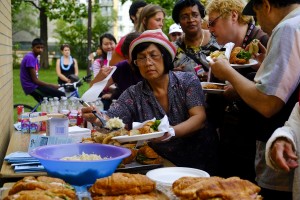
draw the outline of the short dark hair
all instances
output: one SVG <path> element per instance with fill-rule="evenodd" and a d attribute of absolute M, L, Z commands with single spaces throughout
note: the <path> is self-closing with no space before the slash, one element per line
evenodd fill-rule
<path fill-rule="evenodd" d="M 198 9 L 202 19 L 203 18 L 205 17 L 205 7 L 201 4 L 199 0 L 180 0 L 178 1 L 177 1 L 173 9 L 172 13 L 172 17 L 175 23 L 179 24 L 179 15 L 181 10 L 187 7 L 192 7 L 196 5 L 198 6 Z"/>
<path fill-rule="evenodd" d="M 132 3 L 129 9 L 129 16 L 132 22 L 133 23 L 134 23 L 133 18 L 132 20 L 131 16 L 136 16 L 136 14 L 139 8 L 144 7 L 148 4 L 147 3 L 143 1 L 139 1 L 141 0 L 137 1 L 132 2 Z"/>
<path fill-rule="evenodd" d="M 68 44 L 62 44 L 60 48 L 61 51 L 63 51 L 65 47 L 68 47 L 70 50 L 70 45 Z"/>
<path fill-rule="evenodd" d="M 172 61 L 172 57 L 168 50 L 161 45 L 156 43 L 150 42 L 144 42 L 146 43 L 141 43 L 136 46 L 133 50 L 131 54 L 131 59 L 132 57 L 131 64 L 136 72 L 139 72 L 138 66 L 135 65 L 134 60 L 138 59 L 137 58 L 137 55 L 138 53 L 143 51 L 149 47 L 152 44 L 156 45 L 157 47 L 163 55 L 164 71 L 165 75 L 166 74 L 171 70 L 174 68 L 173 62 Z"/>
<path fill-rule="evenodd" d="M 117 44 L 115 37 L 110 33 L 105 33 L 101 35 L 99 39 L 99 43 L 101 48 L 102 48 L 103 39 L 105 38 L 109 38 L 108 39 L 113 41 Z"/>
<path fill-rule="evenodd" d="M 39 45 L 44 45 L 44 41 L 43 40 L 39 38 L 35 38 L 32 42 L 31 45 L 32 43 L 32 47 Z"/>
<path fill-rule="evenodd" d="M 123 43 L 121 47 L 121 51 L 124 56 L 129 56 L 129 48 L 132 41 L 141 35 L 141 33 L 139 32 L 133 32 L 131 33 L 130 33 L 126 35 Z"/>

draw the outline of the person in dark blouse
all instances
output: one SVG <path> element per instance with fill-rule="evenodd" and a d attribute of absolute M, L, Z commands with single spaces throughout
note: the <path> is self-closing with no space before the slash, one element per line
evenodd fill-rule
<path fill-rule="evenodd" d="M 176 47 L 170 42 L 165 34 L 160 30 L 150 30 L 144 32 L 130 44 L 129 53 L 131 63 L 135 71 L 139 72 L 144 79 L 135 85 L 130 87 L 124 91 L 116 102 L 112 105 L 106 114 L 105 118 L 120 117 L 130 130 L 133 122 L 143 122 L 154 118 L 161 119 L 166 115 L 174 132 L 166 132 L 162 137 L 151 140 L 149 144 L 157 153 L 174 163 L 175 165 L 183 167 L 192 167 L 204 170 L 214 176 L 217 163 L 216 153 L 217 140 L 215 132 L 209 132 L 206 125 L 205 102 L 205 97 L 198 78 L 194 73 L 186 72 L 174 72 L 172 62 L 176 54 Z M 88 121 L 98 126 L 102 126 L 101 122 L 92 115 L 92 108 L 82 108 L 83 117 Z M 172 136 L 175 131 L 175 136 Z"/>

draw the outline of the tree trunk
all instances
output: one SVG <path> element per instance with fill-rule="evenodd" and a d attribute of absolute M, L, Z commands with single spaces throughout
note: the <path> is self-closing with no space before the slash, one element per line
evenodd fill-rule
<path fill-rule="evenodd" d="M 49 64 L 48 47 L 48 33 L 47 18 L 44 7 L 41 7 L 40 10 L 40 36 L 42 40 L 43 40 L 45 44 L 44 45 L 44 50 L 42 54 L 41 53 L 40 63 L 42 68 L 49 68 Z M 46 0 L 42 0 L 46 2 L 48 1 Z"/>

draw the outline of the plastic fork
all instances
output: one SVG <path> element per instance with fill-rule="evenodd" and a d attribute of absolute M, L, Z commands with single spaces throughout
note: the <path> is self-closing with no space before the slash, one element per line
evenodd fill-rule
<path fill-rule="evenodd" d="M 108 51 L 107 54 L 107 68 L 109 65 L 109 63 L 112 58 L 112 51 Z"/>

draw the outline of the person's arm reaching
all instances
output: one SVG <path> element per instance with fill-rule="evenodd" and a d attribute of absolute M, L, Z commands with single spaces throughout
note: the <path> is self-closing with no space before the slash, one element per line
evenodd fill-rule
<path fill-rule="evenodd" d="M 256 88 L 255 83 L 249 80 L 243 76 L 233 68 L 232 68 L 227 60 L 218 58 L 210 63 L 212 69 L 212 73 L 218 78 L 222 80 L 226 80 L 230 82 L 237 92 L 242 99 L 251 107 L 266 117 L 270 117 L 277 113 L 284 105 L 284 102 L 279 98 L 275 96 L 265 94 L 261 92 Z"/>

